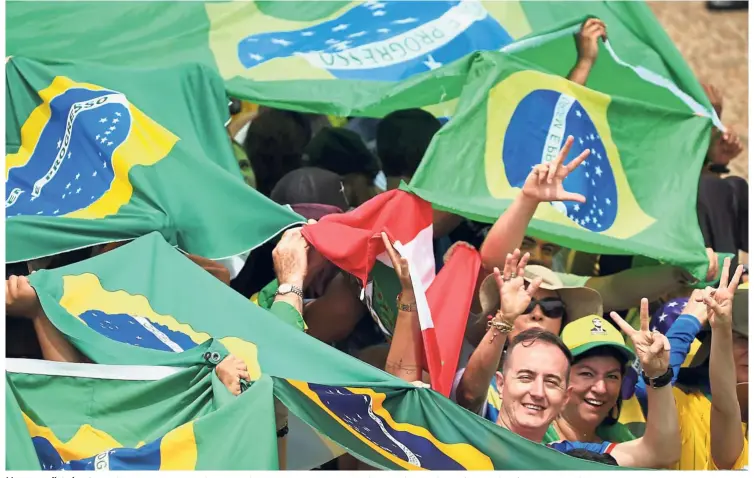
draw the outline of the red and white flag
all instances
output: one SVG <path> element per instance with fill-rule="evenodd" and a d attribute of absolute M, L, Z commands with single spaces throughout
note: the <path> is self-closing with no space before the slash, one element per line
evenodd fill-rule
<path fill-rule="evenodd" d="M 481 260 L 477 251 L 469 246 L 456 247 L 439 274 L 435 276 L 435 260 L 433 247 L 432 206 L 420 198 L 402 190 L 394 190 L 380 194 L 353 211 L 325 216 L 316 224 L 304 226 L 302 233 L 309 243 L 327 259 L 341 269 L 358 278 L 365 287 L 369 273 L 377 260 L 388 266 L 392 265 L 379 233 L 385 231 L 397 250 L 408 262 L 415 295 L 423 339 L 426 364 L 433 389 L 448 397 L 457 364 Z"/>

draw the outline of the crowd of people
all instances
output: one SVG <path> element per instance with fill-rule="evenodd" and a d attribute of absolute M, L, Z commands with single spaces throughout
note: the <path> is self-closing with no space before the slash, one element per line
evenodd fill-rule
<path fill-rule="evenodd" d="M 582 254 L 527 234 L 527 228 L 540 202 L 580 200 L 562 186 L 565 178 L 589 155 L 587 151 L 566 163 L 574 138 L 568 138 L 556 160 L 534 168 L 513 202 L 491 226 L 440 211 L 434 211 L 434 252 L 438 271 L 451 249 L 461 243 L 479 250 L 482 262 L 450 398 L 459 406 L 522 437 L 570 455 L 617 466 L 693 470 L 746 468 L 748 461 L 748 268 L 739 263 L 739 251 L 748 252 L 748 183 L 740 177 L 725 177 L 727 164 L 742 151 L 735 132 L 714 130 L 700 177 L 697 210 L 709 260 L 707 281 L 715 286 L 700 288 L 696 279 L 682 268 L 663 264 L 639 267 L 630 257 Z M 421 109 L 396 111 L 380 119 L 326 117 L 264 107 L 246 111 L 234 100 L 228 130 L 245 183 L 279 204 L 287 204 L 310 222 L 357 208 L 377 195 L 410 181 L 442 121 Z M 381 282 L 384 303 L 372 308 L 365 303 L 358 280 L 327 262 L 306 240 L 298 227 L 239 259 L 217 262 L 189 254 L 189 258 L 227 285 L 301 331 L 415 385 L 425 387 L 429 376 L 423 368 L 421 328 L 409 267 L 384 233 L 383 240 L 398 280 Z M 61 267 L 111 250 L 124 243 L 102 245 L 6 267 L 6 355 L 10 357 L 75 362 L 88 361 L 47 318 L 27 277 L 37 269 Z M 599 19 L 589 19 L 576 37 L 579 57 L 567 78 L 585 85 L 607 30 Z M 243 362 L 231 355 L 216 367 L 218 377 L 236 395 L 249 375 Z M 280 456 L 284 464 L 287 411 L 276 402 Z M 347 453 L 325 466 L 332 469 L 362 469 L 368 467 Z M 718 115 L 722 118 L 722 96 L 714 86 L 704 87 Z M 630 401 L 637 403 L 639 418 L 627 416 Z M 641 431 L 627 425 L 637 419 L 643 423 Z M 720 252 L 734 255 L 718 265 Z"/>

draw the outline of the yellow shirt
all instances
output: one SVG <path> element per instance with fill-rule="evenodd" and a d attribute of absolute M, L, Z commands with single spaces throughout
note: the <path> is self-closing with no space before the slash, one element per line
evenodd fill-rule
<path fill-rule="evenodd" d="M 677 406 L 679 417 L 682 444 L 680 461 L 670 469 L 683 470 L 713 470 L 717 469 L 711 457 L 710 437 L 711 439 L 710 427 L 711 403 L 703 393 L 695 393 L 687 394 L 674 386 L 673 391 Z M 744 425 L 744 443 L 742 451 L 732 469 L 741 469 L 748 464 L 748 441 L 746 437 L 746 429 Z"/>

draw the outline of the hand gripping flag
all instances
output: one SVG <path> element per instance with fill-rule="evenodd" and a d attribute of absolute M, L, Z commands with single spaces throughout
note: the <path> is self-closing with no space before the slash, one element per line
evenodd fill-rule
<path fill-rule="evenodd" d="M 250 250 L 301 219 L 295 213 L 264 198 L 243 183 L 222 123 L 228 112 L 222 84 L 214 74 L 197 65 L 138 71 L 91 65 L 61 64 L 51 65 L 16 57 L 6 63 L 7 147 L 5 166 L 7 237 L 7 262 L 33 259 L 93 245 L 131 239 L 156 231 L 185 251 L 209 258 L 223 258 Z M 215 159 L 224 157 L 234 166 L 235 174 Z"/>
<path fill-rule="evenodd" d="M 480 258 L 476 251 L 467 247 L 458 248 L 436 278 L 433 248 L 432 209 L 430 204 L 406 192 L 395 190 L 381 194 L 349 213 L 326 216 L 317 224 L 305 226 L 301 232 L 317 251 L 341 269 L 355 276 L 365 288 L 363 292 L 370 296 L 367 303 L 373 303 L 373 291 L 367 279 L 377 260 L 385 266 L 392 267 L 380 235 L 383 230 L 395 244 L 396 249 L 408 262 L 420 319 L 426 362 L 434 389 L 448 397 L 459 356 L 463 334 L 480 265 Z M 385 329 L 377 313 L 373 311 L 380 326 Z M 398 281 L 394 274 L 392 280 Z"/>

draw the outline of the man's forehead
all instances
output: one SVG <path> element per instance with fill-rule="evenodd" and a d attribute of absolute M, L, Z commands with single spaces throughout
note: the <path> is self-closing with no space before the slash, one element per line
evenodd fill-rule
<path fill-rule="evenodd" d="M 554 374 L 564 377 L 568 368 L 568 362 L 566 357 L 560 349 L 556 345 L 540 341 L 537 341 L 531 344 L 519 344 L 508 353 L 506 359 L 509 370 L 515 373 L 521 370 L 529 370 L 541 374 Z"/>

